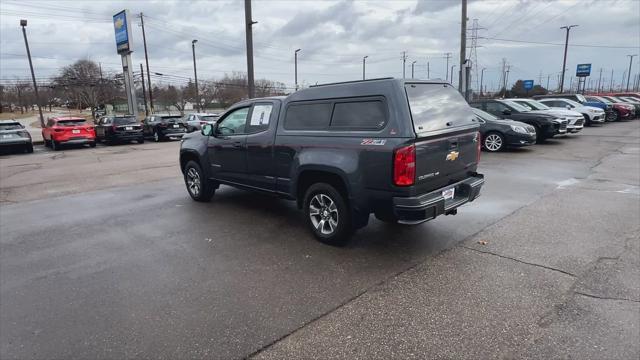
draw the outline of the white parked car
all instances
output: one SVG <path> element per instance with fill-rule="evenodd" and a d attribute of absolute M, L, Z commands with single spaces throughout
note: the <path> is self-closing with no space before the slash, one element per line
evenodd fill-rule
<path fill-rule="evenodd" d="M 188 132 L 197 131 L 201 129 L 202 125 L 209 124 L 213 124 L 219 119 L 219 114 L 211 113 L 190 113 L 185 116 L 184 121 L 186 125 Z"/>
<path fill-rule="evenodd" d="M 604 110 L 600 108 L 591 106 L 585 106 L 575 101 L 569 99 L 559 98 L 544 98 L 537 101 L 547 106 L 553 108 L 561 108 L 576 111 L 582 114 L 586 121 L 587 126 L 594 124 L 603 124 L 606 120 L 606 114 Z"/>
<path fill-rule="evenodd" d="M 566 109 L 552 108 L 544 104 L 532 99 L 523 99 L 515 98 L 510 100 L 528 108 L 535 112 L 542 112 L 551 114 L 567 120 L 568 123 L 567 128 L 567 133 L 575 133 L 579 132 L 583 129 L 585 120 L 581 113 Z"/>

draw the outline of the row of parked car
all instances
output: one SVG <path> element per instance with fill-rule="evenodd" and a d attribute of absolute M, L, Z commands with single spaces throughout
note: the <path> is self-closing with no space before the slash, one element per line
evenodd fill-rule
<path fill-rule="evenodd" d="M 481 125 L 480 129 L 483 141 L 483 149 L 492 152 L 500 151 L 507 147 L 520 147 L 542 142 L 553 137 L 578 133 L 586 126 L 591 126 L 604 123 L 608 121 L 620 121 L 640 117 L 640 95 L 631 93 L 624 96 L 602 95 L 561 94 L 536 96 L 531 99 L 516 98 L 506 99 L 490 99 L 474 101 L 470 103 Z"/>

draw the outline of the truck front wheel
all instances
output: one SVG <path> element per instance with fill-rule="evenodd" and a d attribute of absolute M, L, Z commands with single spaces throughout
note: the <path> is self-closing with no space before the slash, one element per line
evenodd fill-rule
<path fill-rule="evenodd" d="M 198 163 L 194 161 L 190 161 L 185 165 L 184 172 L 184 180 L 189 194 L 193 200 L 201 202 L 206 202 L 210 201 L 214 194 L 216 187 L 212 182 L 207 179 Z"/>
<path fill-rule="evenodd" d="M 342 246 L 346 244 L 353 230 L 351 223 L 351 215 L 346 201 L 343 195 L 331 185 L 326 183 L 317 183 L 310 186 L 307 190 L 304 199 L 304 208 L 308 225 L 310 229 L 318 240 L 324 243 L 335 246 Z"/>

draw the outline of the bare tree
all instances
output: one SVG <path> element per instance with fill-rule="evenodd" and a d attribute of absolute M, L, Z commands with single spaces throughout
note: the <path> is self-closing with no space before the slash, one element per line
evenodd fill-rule
<path fill-rule="evenodd" d="M 73 99 L 79 109 L 88 106 L 98 106 L 100 89 L 100 70 L 98 64 L 90 60 L 83 59 L 77 61 L 73 64 L 65 67 L 61 70 L 60 75 L 55 80 L 55 84 L 61 88 L 66 90 L 67 96 Z"/>

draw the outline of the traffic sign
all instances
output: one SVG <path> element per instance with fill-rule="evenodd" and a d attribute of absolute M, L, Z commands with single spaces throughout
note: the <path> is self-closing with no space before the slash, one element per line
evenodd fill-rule
<path fill-rule="evenodd" d="M 579 77 L 586 77 L 590 76 L 591 68 L 591 64 L 579 64 L 577 65 L 576 76 Z"/>
<path fill-rule="evenodd" d="M 534 80 L 523 80 L 523 85 L 524 89 L 528 91 L 532 89 L 533 89 L 534 85 Z"/>

